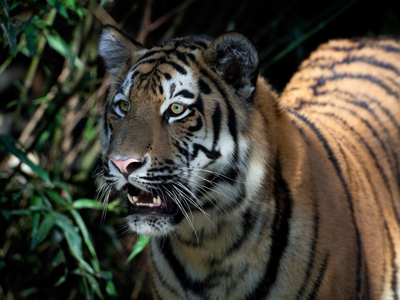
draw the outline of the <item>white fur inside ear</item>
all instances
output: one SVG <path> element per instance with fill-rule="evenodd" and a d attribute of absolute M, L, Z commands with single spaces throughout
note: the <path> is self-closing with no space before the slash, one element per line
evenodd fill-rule
<path fill-rule="evenodd" d="M 117 76 L 119 72 L 128 60 L 131 63 L 135 63 L 135 57 L 136 59 L 146 51 L 142 45 L 133 42 L 126 36 L 113 27 L 106 27 L 100 36 L 98 48 L 98 53 L 103 59 L 105 63 L 107 69 L 112 75 Z"/>
<path fill-rule="evenodd" d="M 112 32 L 108 30 L 104 30 L 100 37 L 98 49 L 99 54 L 103 59 L 106 65 L 106 67 L 111 74 L 115 75 L 117 74 L 123 60 L 122 58 L 127 54 L 127 46 L 120 42 L 117 38 Z"/>

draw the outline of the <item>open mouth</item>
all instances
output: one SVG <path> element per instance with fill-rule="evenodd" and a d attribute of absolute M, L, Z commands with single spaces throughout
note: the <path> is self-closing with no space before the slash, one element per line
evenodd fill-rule
<path fill-rule="evenodd" d="M 129 206 L 128 213 L 131 214 L 135 213 L 150 214 L 155 214 L 172 216 L 176 215 L 179 211 L 178 207 L 173 200 L 165 196 L 161 196 L 157 194 L 144 191 L 137 188 L 130 184 L 129 183 L 127 191 L 127 199 L 129 202 Z"/>

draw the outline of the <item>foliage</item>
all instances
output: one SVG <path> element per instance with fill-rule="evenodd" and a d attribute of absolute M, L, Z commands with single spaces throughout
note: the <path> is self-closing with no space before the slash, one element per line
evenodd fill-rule
<path fill-rule="evenodd" d="M 99 250 L 94 244 L 96 237 L 91 233 L 98 231 L 105 206 L 95 200 L 93 169 L 98 163 L 99 144 L 96 129 L 97 119 L 101 112 L 102 102 L 95 93 L 101 82 L 98 78 L 96 44 L 97 37 L 90 34 L 94 30 L 100 31 L 99 25 L 88 11 L 96 2 L 55 1 L 15 1 L 11 3 L 1 0 L 3 12 L 1 16 L 2 40 L 3 49 L 1 58 L 8 52 L 7 59 L 1 60 L 0 73 L 4 79 L 23 62 L 28 62 L 28 67 L 23 73 L 23 81 L 3 94 L 15 96 L 8 103 L 2 103 L 3 118 L 11 117 L 10 121 L 3 121 L 2 128 L 8 127 L 8 135 L 0 135 L 0 154 L 1 160 L 0 195 L 1 211 L 0 228 L 4 231 L 1 238 L 0 270 L 2 275 L 0 281 L 0 299 L 3 293 L 8 299 L 17 298 L 71 298 L 102 299 L 118 296 L 110 267 L 102 265 L 98 255 Z M 120 213 L 121 209 L 118 198 L 107 205 L 108 213 Z M 110 234 L 116 234 L 113 228 Z"/>
<path fill-rule="evenodd" d="M 124 211 L 123 202 L 115 194 L 102 204 L 102 195 L 97 196 L 94 176 L 101 163 L 99 142 L 97 129 L 107 87 L 107 82 L 102 65 L 97 56 L 97 41 L 102 24 L 110 23 L 124 30 L 143 44 L 150 45 L 161 39 L 194 34 L 204 34 L 215 36 L 225 31 L 236 30 L 247 34 L 258 46 L 261 61 L 260 70 L 278 89 L 282 89 L 301 61 L 319 44 L 331 38 L 387 34 L 400 35 L 400 12 L 390 0 L 383 0 L 377 5 L 374 1 L 344 0 L 308 5 L 307 1 L 292 0 L 276 2 L 232 0 L 216 1 L 174 0 L 102 1 L 88 0 L 0 0 L 0 176 L 0 298 L 11 299 L 135 299 L 148 297 L 148 292 L 143 286 L 146 275 L 145 254 L 141 252 L 148 242 L 147 238 L 119 234 L 125 229 L 122 218 Z"/>

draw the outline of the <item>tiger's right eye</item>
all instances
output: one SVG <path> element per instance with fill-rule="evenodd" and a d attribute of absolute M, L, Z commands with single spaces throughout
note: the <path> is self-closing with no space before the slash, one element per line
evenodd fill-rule
<path fill-rule="evenodd" d="M 128 111 L 130 107 L 130 103 L 127 101 L 120 101 L 119 105 L 122 111 L 126 112 Z"/>

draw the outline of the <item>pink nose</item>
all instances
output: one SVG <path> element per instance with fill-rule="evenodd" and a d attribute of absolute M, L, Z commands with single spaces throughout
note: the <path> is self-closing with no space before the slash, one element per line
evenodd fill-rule
<path fill-rule="evenodd" d="M 126 174 L 130 174 L 135 170 L 142 166 L 143 164 L 140 160 L 132 158 L 131 158 L 124 160 L 117 160 L 111 157 L 109 159 L 111 160 L 120 171 L 122 173 Z"/>

